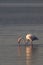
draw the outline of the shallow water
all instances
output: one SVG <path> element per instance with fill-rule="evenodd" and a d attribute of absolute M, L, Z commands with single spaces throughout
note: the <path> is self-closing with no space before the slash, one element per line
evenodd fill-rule
<path fill-rule="evenodd" d="M 18 25 L 14 26 L 0 26 L 0 65 L 43 65 L 43 25 L 23 25 L 19 26 L 21 25 Z M 28 45 L 24 45 L 24 41 L 23 43 L 22 41 L 20 47 L 17 42 L 17 39 L 19 35 L 23 35 L 22 36 L 24 39 L 27 32 L 28 33 L 29 32 L 37 36 L 39 39 L 40 40 L 36 41 L 33 42 L 33 46 Z"/>

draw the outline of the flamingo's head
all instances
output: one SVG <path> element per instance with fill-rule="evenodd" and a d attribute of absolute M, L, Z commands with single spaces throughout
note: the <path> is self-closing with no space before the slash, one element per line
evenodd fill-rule
<path fill-rule="evenodd" d="M 32 34 L 26 34 L 26 40 L 29 40 L 32 36 Z"/>

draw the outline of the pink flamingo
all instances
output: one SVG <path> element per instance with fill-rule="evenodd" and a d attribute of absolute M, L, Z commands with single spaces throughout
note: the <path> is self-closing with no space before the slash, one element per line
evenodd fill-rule
<path fill-rule="evenodd" d="M 31 45 L 34 40 L 38 40 L 38 38 L 34 35 L 30 34 L 26 34 L 25 39 L 27 40 L 25 40 L 20 36 L 19 35 L 18 41 L 19 45 L 22 39 L 25 43 L 30 41 Z"/>

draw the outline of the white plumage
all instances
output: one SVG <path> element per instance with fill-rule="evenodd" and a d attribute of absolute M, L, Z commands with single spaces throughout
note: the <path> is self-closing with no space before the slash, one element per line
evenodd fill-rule
<path fill-rule="evenodd" d="M 30 39 L 32 36 L 32 34 L 27 34 L 26 36 L 26 40 L 30 40 Z"/>

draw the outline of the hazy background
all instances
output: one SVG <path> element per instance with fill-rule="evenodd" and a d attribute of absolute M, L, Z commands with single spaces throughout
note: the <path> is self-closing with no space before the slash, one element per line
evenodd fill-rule
<path fill-rule="evenodd" d="M 41 0 L 0 0 L 0 65 L 43 65 L 43 1 Z M 34 41 L 33 44 L 33 49 L 32 47 L 27 45 L 28 46 L 23 45 L 24 43 L 25 42 L 21 42 L 21 46 L 18 46 L 18 44 L 17 40 L 20 34 L 25 40 L 25 36 L 27 33 L 31 33 L 38 37 L 40 39 L 38 41 Z"/>
<path fill-rule="evenodd" d="M 0 0 L 0 3 L 42 3 L 43 1 L 43 0 Z"/>
<path fill-rule="evenodd" d="M 41 0 L 3 0 L 5 1 L 1 0 L 0 1 L 0 25 L 8 25 L 21 24 L 43 24 L 43 1 Z"/>

